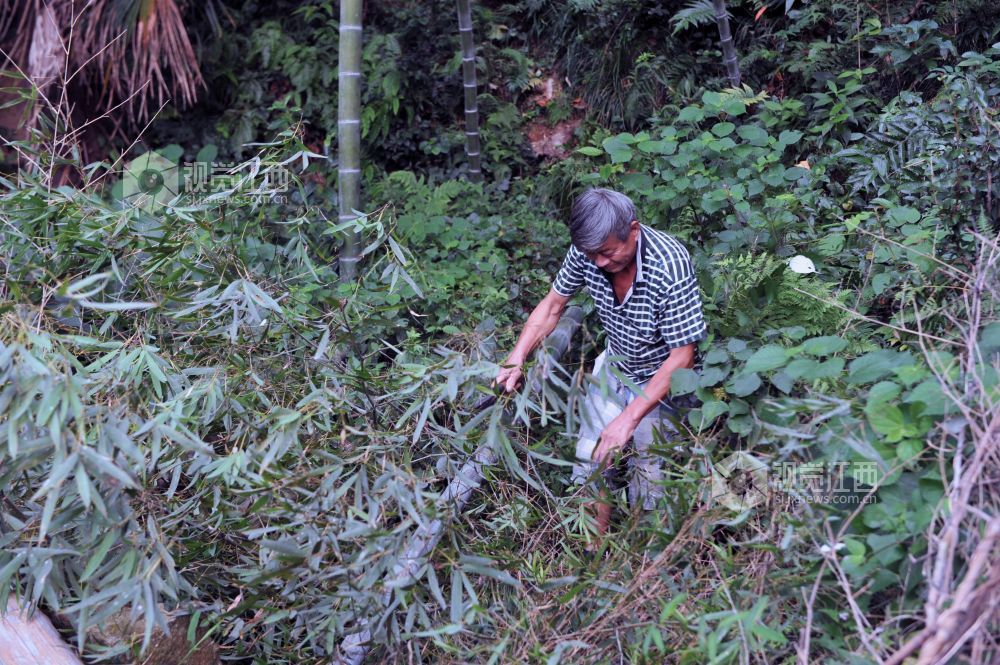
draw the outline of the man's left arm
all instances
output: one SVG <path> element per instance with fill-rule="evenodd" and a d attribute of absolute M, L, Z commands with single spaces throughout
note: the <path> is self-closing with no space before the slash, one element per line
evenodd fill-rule
<path fill-rule="evenodd" d="M 593 454 L 594 462 L 603 463 L 610 460 L 614 453 L 622 449 L 631 437 L 641 420 L 657 406 L 659 402 L 669 394 L 672 374 L 677 368 L 693 368 L 696 343 L 692 343 L 672 349 L 668 357 L 646 385 L 643 392 L 636 396 L 618 417 L 611 421 L 601 434 L 599 443 Z"/>

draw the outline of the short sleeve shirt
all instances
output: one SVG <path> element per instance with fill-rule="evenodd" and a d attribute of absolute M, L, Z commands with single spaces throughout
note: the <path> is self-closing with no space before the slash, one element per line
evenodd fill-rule
<path fill-rule="evenodd" d="M 608 337 L 608 349 L 611 355 L 625 358 L 617 365 L 627 377 L 639 383 L 647 381 L 660 368 L 672 349 L 702 340 L 707 334 L 698 284 L 688 250 L 672 236 L 642 225 L 637 248 L 637 269 L 634 284 L 621 303 L 613 290 L 611 275 L 600 269 L 572 245 L 552 285 L 555 292 L 569 298 L 585 286 L 595 302 L 600 319 Z"/>

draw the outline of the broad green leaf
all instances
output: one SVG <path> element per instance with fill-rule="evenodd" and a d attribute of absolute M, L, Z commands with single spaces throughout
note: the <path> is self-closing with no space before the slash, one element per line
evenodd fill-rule
<path fill-rule="evenodd" d="M 916 457 L 921 454 L 925 446 L 924 442 L 918 439 L 905 439 L 900 441 L 896 449 L 898 458 L 902 461 L 908 461 Z"/>
<path fill-rule="evenodd" d="M 671 375 L 670 382 L 672 395 L 682 395 L 690 393 L 698 388 L 700 377 L 695 371 L 685 368 L 681 368 L 674 371 Z"/>
<path fill-rule="evenodd" d="M 784 366 L 788 358 L 788 352 L 785 348 L 775 345 L 766 345 L 755 352 L 748 360 L 744 368 L 745 372 L 757 372 L 773 370 Z"/>
<path fill-rule="evenodd" d="M 752 145 L 762 147 L 768 144 L 770 137 L 767 131 L 756 125 L 742 125 L 737 130 L 738 136 Z"/>
<path fill-rule="evenodd" d="M 861 556 L 865 554 L 866 550 L 864 543 L 853 538 L 845 538 L 843 541 L 848 551 L 852 555 Z"/>
<path fill-rule="evenodd" d="M 794 383 L 794 379 L 783 370 L 774 373 L 770 378 L 770 383 L 786 394 L 788 394 L 792 391 Z"/>
<path fill-rule="evenodd" d="M 726 378 L 727 372 L 717 367 L 706 367 L 702 370 L 699 382 L 699 387 L 709 387 L 717 384 Z"/>
<path fill-rule="evenodd" d="M 727 99 L 722 106 L 722 110 L 727 114 L 731 116 L 739 116 L 745 114 L 747 109 L 746 105 L 741 99 Z"/>
<path fill-rule="evenodd" d="M 738 353 L 742 351 L 747 348 L 747 343 L 743 340 L 737 338 L 733 338 L 728 341 L 726 349 L 731 353 Z"/>
<path fill-rule="evenodd" d="M 987 325 L 982 329 L 979 340 L 980 351 L 985 354 L 1000 349 L 1000 322 L 994 322 Z"/>
<path fill-rule="evenodd" d="M 887 442 L 893 443 L 902 439 L 905 434 L 905 420 L 902 412 L 899 407 L 891 404 L 881 404 L 866 412 L 869 423 L 875 431 L 884 436 Z"/>
<path fill-rule="evenodd" d="M 904 206 L 892 208 L 887 212 L 892 224 L 897 226 L 908 223 L 913 224 L 919 221 L 920 217 L 920 212 L 914 208 Z"/>
<path fill-rule="evenodd" d="M 705 425 L 706 424 L 710 423 L 720 416 L 728 412 L 729 408 L 725 402 L 718 400 L 713 400 L 707 402 L 702 405 L 701 410 Z"/>
<path fill-rule="evenodd" d="M 609 137 L 604 140 L 602 144 L 604 149 L 611 157 L 612 163 L 616 164 L 628 162 L 632 157 L 633 153 L 628 144 L 624 142 L 618 137 Z"/>
<path fill-rule="evenodd" d="M 899 541 L 899 536 L 894 533 L 885 534 L 873 533 L 867 537 L 867 543 L 871 550 L 874 557 L 883 565 L 889 565 L 897 561 L 903 557 L 903 553 L 901 549 L 897 544 Z"/>
<path fill-rule="evenodd" d="M 800 378 L 806 373 L 815 370 L 819 365 L 818 361 L 808 358 L 796 358 L 786 366 L 784 371 L 791 377 L 796 379 Z"/>
<path fill-rule="evenodd" d="M 788 181 L 794 181 L 804 177 L 810 175 L 810 170 L 796 166 L 795 166 L 784 169 L 783 175 L 784 179 Z"/>
<path fill-rule="evenodd" d="M 641 142 L 637 146 L 640 151 L 647 153 L 651 153 L 667 155 L 671 155 L 675 153 L 677 148 L 677 142 L 670 140 L 654 140 Z"/>
<path fill-rule="evenodd" d="M 836 378 L 841 376 L 844 370 L 845 362 L 843 358 L 836 357 L 827 360 L 808 370 L 803 373 L 800 378 L 804 380 L 814 380 L 826 378 Z"/>
<path fill-rule="evenodd" d="M 864 211 L 854 215 L 845 220 L 845 226 L 848 231 L 855 231 L 861 223 L 872 217 L 872 212 Z"/>
<path fill-rule="evenodd" d="M 880 381 L 874 385 L 869 389 L 866 409 L 871 409 L 878 405 L 895 399 L 901 392 L 901 386 L 891 381 Z"/>
<path fill-rule="evenodd" d="M 894 278 L 894 274 L 889 272 L 877 272 L 872 278 L 872 290 L 877 295 L 883 294 L 890 285 Z"/>
<path fill-rule="evenodd" d="M 784 130 L 779 133 L 778 142 L 782 147 L 797 143 L 802 138 L 802 132 L 795 130 Z"/>
<path fill-rule="evenodd" d="M 688 106 L 680 111 L 677 117 L 677 122 L 699 122 L 705 117 L 705 113 L 702 108 L 694 106 Z"/>
<path fill-rule="evenodd" d="M 855 385 L 872 382 L 891 372 L 894 368 L 913 362 L 911 354 L 885 350 L 871 352 L 857 358 L 850 363 L 848 376 L 846 380 L 850 383 Z"/>
<path fill-rule="evenodd" d="M 757 390 L 762 384 L 760 377 L 757 373 L 749 372 L 743 372 L 732 378 L 725 386 L 727 393 L 740 397 L 749 395 Z"/>
<path fill-rule="evenodd" d="M 753 419 L 749 416 L 743 416 L 729 417 L 726 422 L 728 429 L 734 433 L 741 436 L 746 436 L 750 434 L 753 428 Z"/>
<path fill-rule="evenodd" d="M 195 162 L 209 163 L 214 161 L 218 155 L 218 149 L 216 145 L 212 144 L 207 144 L 200 149 L 195 158 Z"/>
<path fill-rule="evenodd" d="M 707 106 L 715 108 L 719 108 L 722 103 L 723 97 L 721 93 L 714 91 L 705 91 L 702 96 L 701 101 Z"/>
<path fill-rule="evenodd" d="M 720 364 L 725 362 L 729 359 L 729 355 L 723 348 L 714 347 L 705 355 L 704 362 L 707 365 Z"/>
<path fill-rule="evenodd" d="M 821 356 L 839 352 L 843 350 L 847 347 L 847 342 L 843 338 L 835 336 L 823 336 L 805 340 L 802 344 L 802 351 L 811 355 Z"/>
<path fill-rule="evenodd" d="M 718 122 L 712 128 L 712 133 L 719 137 L 724 137 L 732 134 L 736 127 L 732 122 Z"/>

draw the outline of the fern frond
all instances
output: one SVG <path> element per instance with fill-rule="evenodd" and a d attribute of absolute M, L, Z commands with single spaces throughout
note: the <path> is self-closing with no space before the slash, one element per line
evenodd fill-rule
<path fill-rule="evenodd" d="M 687 6 L 676 13 L 669 21 L 675 26 L 672 35 L 691 27 L 706 25 L 715 22 L 714 10 L 710 0 L 693 0 Z"/>
<path fill-rule="evenodd" d="M 715 279 L 719 289 L 715 297 L 724 303 L 714 324 L 724 334 L 738 334 L 742 332 L 802 326 L 810 335 L 839 330 L 845 318 L 844 312 L 839 308 L 824 303 L 842 302 L 847 292 L 837 292 L 834 285 L 817 280 L 814 276 L 804 277 L 785 269 L 785 260 L 769 254 L 754 255 L 749 253 L 720 260 L 714 268 Z"/>
<path fill-rule="evenodd" d="M 757 93 L 749 86 L 745 83 L 739 88 L 729 88 L 723 89 L 720 94 L 725 98 L 738 99 L 748 105 L 759 103 L 768 99 L 768 94 L 764 91 Z"/>

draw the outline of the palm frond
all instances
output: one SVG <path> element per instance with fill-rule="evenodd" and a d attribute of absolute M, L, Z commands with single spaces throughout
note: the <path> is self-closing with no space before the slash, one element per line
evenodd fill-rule
<path fill-rule="evenodd" d="M 84 23 L 80 38 L 75 42 L 76 60 L 81 64 L 93 60 L 93 66 L 87 67 L 84 73 L 93 90 L 99 91 L 107 103 L 133 98 L 129 106 L 134 120 L 146 119 L 151 111 L 151 103 L 162 104 L 172 100 L 182 106 L 191 105 L 197 97 L 198 89 L 205 86 L 180 10 L 174 0 L 97 0 L 83 17 Z"/>

